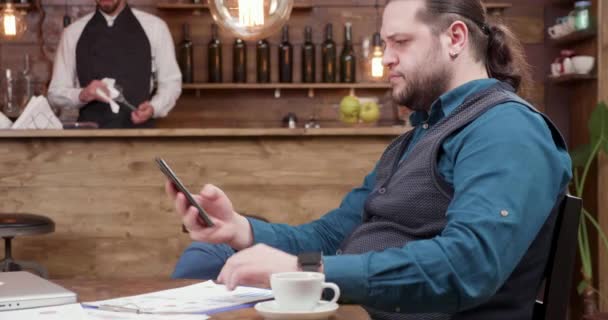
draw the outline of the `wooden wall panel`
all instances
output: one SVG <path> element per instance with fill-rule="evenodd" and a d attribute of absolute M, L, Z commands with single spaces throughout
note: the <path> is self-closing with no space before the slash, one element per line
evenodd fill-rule
<path fill-rule="evenodd" d="M 48 267 L 52 277 L 94 276 L 99 277 L 165 277 L 169 275 L 180 253 L 191 240 L 181 232 L 180 223 L 173 210 L 172 202 L 164 195 L 163 186 L 164 179 L 153 161 L 154 156 L 164 156 L 191 191 L 198 192 L 204 183 L 212 183 L 224 189 L 239 212 L 262 216 L 274 222 L 298 224 L 310 221 L 339 205 L 341 198 L 351 189 L 361 183 L 392 138 L 355 137 L 261 138 L 195 138 L 87 139 L 17 139 L 3 142 L 0 151 L 0 212 L 30 212 L 50 216 L 56 223 L 56 233 L 42 236 L 18 237 L 14 242 L 14 254 L 18 259 L 38 261 Z"/>

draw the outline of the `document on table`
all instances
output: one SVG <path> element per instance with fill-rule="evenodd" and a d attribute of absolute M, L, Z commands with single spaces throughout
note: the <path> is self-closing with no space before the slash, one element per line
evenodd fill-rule
<path fill-rule="evenodd" d="M 124 313 L 120 312 L 106 311 L 95 309 L 91 309 L 87 308 L 85 310 L 88 317 L 87 320 L 205 320 L 209 318 L 208 316 L 201 314 L 186 314 L 172 315 L 146 314 Z"/>
<path fill-rule="evenodd" d="M 198 314 L 170 315 L 123 313 L 92 309 L 85 309 L 79 304 L 64 305 L 48 307 L 35 308 L 11 311 L 4 311 L 0 312 L 0 320 L 206 320 L 209 316 Z"/>
<path fill-rule="evenodd" d="M 69 304 L 67 305 L 63 305 L 57 306 L 36 308 L 10 311 L 4 311 L 0 312 L 0 320 L 89 320 L 89 318 L 80 304 Z"/>
<path fill-rule="evenodd" d="M 273 299 L 272 290 L 247 287 L 238 287 L 233 291 L 228 291 L 225 286 L 216 284 L 211 281 L 201 283 L 179 288 L 120 298 L 84 303 L 84 307 L 92 307 L 101 310 L 125 313 L 132 313 L 136 312 L 148 314 L 165 315 L 202 314 L 212 314 L 240 308 L 253 306 L 254 302 Z"/>

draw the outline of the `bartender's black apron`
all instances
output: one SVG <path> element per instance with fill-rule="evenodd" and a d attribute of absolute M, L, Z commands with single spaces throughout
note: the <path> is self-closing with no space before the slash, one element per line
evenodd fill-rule
<path fill-rule="evenodd" d="M 92 80 L 100 80 L 104 78 L 115 78 L 117 84 L 123 88 L 123 94 L 128 102 L 136 106 L 145 101 L 150 99 L 150 82 L 152 71 L 152 65 L 151 46 L 143 28 L 129 7 L 127 5 L 116 18 L 113 25 L 109 27 L 105 18 L 98 9 L 85 27 L 78 41 L 76 49 L 76 66 L 79 83 L 85 88 Z M 98 123 L 101 128 L 140 128 L 153 127 L 155 122 L 151 119 L 139 125 L 135 125 L 131 120 L 131 109 L 121 106 L 118 114 L 113 114 L 108 103 L 97 101 L 91 101 L 80 110 L 78 122 L 89 121 Z"/>

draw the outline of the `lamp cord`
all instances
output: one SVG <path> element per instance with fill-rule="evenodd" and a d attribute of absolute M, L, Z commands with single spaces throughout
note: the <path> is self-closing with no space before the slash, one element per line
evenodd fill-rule
<path fill-rule="evenodd" d="M 376 30 L 377 32 L 380 28 L 379 23 L 379 0 L 375 0 L 375 6 L 374 4 L 375 12 L 375 20 Z"/>

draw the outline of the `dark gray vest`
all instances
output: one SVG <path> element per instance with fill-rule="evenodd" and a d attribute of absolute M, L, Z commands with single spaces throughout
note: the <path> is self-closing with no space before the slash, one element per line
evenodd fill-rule
<path fill-rule="evenodd" d="M 116 79 L 116 83 L 122 87 L 126 100 L 136 106 L 150 98 L 150 81 L 152 73 L 152 61 L 151 46 L 143 28 L 129 7 L 127 5 L 117 17 L 112 27 L 108 26 L 106 20 L 98 9 L 92 18 L 85 27 L 78 41 L 76 49 L 76 66 L 79 83 L 83 86 L 87 85 L 93 80 L 100 80 L 107 77 Z M 90 121 L 98 123 L 101 128 L 120 128 L 153 127 L 153 119 L 140 125 L 135 125 L 131 120 L 131 110 L 122 106 L 118 114 L 114 114 L 107 103 L 92 101 L 80 110 L 78 121 Z"/>
<path fill-rule="evenodd" d="M 363 222 L 343 243 L 342 250 L 344 254 L 355 254 L 392 248 L 399 248 L 411 241 L 433 238 L 442 232 L 447 222 L 446 215 L 447 209 L 453 197 L 453 187 L 442 178 L 437 169 L 438 153 L 444 140 L 472 122 L 485 112 L 495 106 L 507 102 L 516 102 L 524 105 L 537 112 L 534 108 L 516 95 L 511 87 L 505 84 L 500 83 L 469 97 L 449 115 L 430 128 L 426 135 L 414 146 L 407 158 L 400 163 L 400 160 L 412 137 L 411 131 L 393 141 L 385 151 L 377 166 L 376 184 L 366 201 Z M 481 305 L 457 314 L 407 314 L 379 311 L 371 306 L 365 308 L 374 319 L 441 320 L 516 320 L 531 319 L 534 303 L 547 261 L 553 227 L 557 210 L 557 204 L 549 218 L 521 261 L 506 282 L 491 299 Z M 551 129 L 554 141 L 562 147 L 566 147 L 564 140 L 556 128 L 548 118 L 542 115 Z"/>

